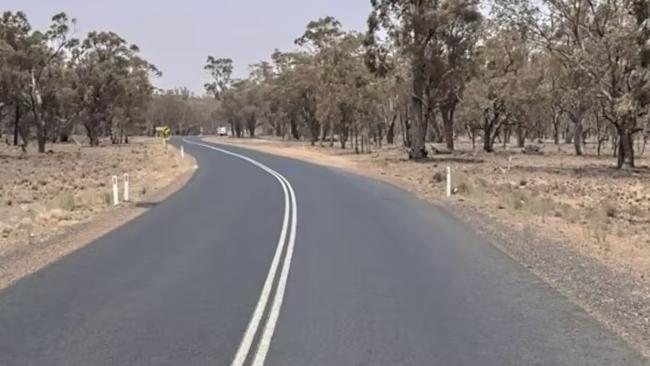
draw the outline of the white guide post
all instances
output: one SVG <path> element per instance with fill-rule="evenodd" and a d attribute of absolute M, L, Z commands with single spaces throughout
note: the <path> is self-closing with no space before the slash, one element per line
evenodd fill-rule
<path fill-rule="evenodd" d="M 129 201 L 129 176 L 126 172 L 123 177 L 124 185 L 124 201 L 127 202 Z"/>
<path fill-rule="evenodd" d="M 182 144 L 180 148 L 181 159 L 184 159 L 185 154 L 184 153 L 184 147 Z"/>
<path fill-rule="evenodd" d="M 112 178 L 113 198 L 113 202 L 114 206 L 117 206 L 119 203 L 118 182 L 118 178 L 117 176 L 113 176 Z"/>

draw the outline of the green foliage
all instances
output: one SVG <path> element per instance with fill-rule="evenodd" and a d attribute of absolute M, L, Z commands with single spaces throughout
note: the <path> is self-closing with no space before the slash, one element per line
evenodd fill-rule
<path fill-rule="evenodd" d="M 389 0 L 373 0 L 371 13 L 368 21 L 369 29 L 366 39 L 368 62 L 369 67 L 381 75 L 387 73 L 386 56 L 389 52 L 386 48 L 392 45 L 397 53 L 401 55 L 410 68 L 411 86 L 411 100 L 410 105 L 411 119 L 409 128 L 411 136 L 408 141 L 410 149 L 410 157 L 417 159 L 424 158 L 427 154 L 425 146 L 427 131 L 435 109 L 439 110 L 443 120 L 444 136 L 448 149 L 454 150 L 453 128 L 454 124 L 454 113 L 463 93 L 465 79 L 473 48 L 477 42 L 482 18 L 478 8 L 479 1 L 455 0 L 432 1 Z M 382 30 L 386 33 L 391 43 L 381 44 L 378 40 L 378 35 Z"/>
<path fill-rule="evenodd" d="M 200 134 L 203 128 L 204 133 L 216 133 L 219 117 L 216 112 L 220 106 L 220 102 L 215 102 L 214 98 L 208 97 L 197 97 L 185 88 L 155 92 L 146 112 L 146 119 L 148 123 L 146 127 L 146 131 L 153 131 L 155 126 L 169 126 L 175 135 Z"/>
<path fill-rule="evenodd" d="M 231 59 L 225 58 L 215 58 L 212 56 L 208 56 L 204 69 L 209 72 L 213 80 L 212 82 L 204 84 L 206 91 L 217 99 L 219 99 L 224 92 L 230 87 L 232 81 L 231 79 L 234 67 Z"/>
<path fill-rule="evenodd" d="M 219 96 L 221 100 L 220 111 L 222 119 L 229 123 L 234 134 L 239 137 L 244 135 L 255 136 L 257 127 L 264 126 L 267 133 L 296 139 L 307 138 L 313 143 L 328 140 L 331 146 L 337 140 L 344 149 L 350 140 L 357 152 L 368 151 L 369 135 L 376 141 L 382 139 L 385 132 L 385 109 L 395 110 L 385 98 L 386 81 L 379 79 L 366 68 L 362 34 L 343 31 L 339 22 L 330 16 L 309 23 L 303 35 L 295 41 L 302 48 L 295 52 L 282 52 L 277 50 L 272 54 L 270 62 L 264 61 L 252 66 L 250 78 L 235 82 Z"/>
<path fill-rule="evenodd" d="M 24 146 L 30 141 L 32 129 L 36 131 L 39 152 L 45 152 L 45 141 L 67 140 L 76 125 L 84 125 L 91 145 L 98 145 L 100 136 L 111 136 L 113 143 L 123 141 L 128 134 L 134 132 L 136 126 L 144 121 L 146 108 L 153 90 L 149 77 L 161 75 L 156 68 L 138 56 L 139 49 L 112 32 L 89 32 L 83 42 L 71 37 L 76 21 L 63 13 L 56 14 L 52 19 L 50 27 L 44 32 L 32 29 L 24 13 L 5 12 L 0 20 L 0 100 L 0 118 L 4 107 L 11 106 L 13 116 L 11 129 L 15 132 L 14 144 L 18 143 L 19 133 Z"/>

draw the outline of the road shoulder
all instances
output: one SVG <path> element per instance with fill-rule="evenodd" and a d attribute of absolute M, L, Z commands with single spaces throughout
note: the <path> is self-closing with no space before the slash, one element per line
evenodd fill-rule
<path fill-rule="evenodd" d="M 31 234 L 28 242 L 17 246 L 0 257 L 0 290 L 8 287 L 17 280 L 34 273 L 51 263 L 55 262 L 79 249 L 84 247 L 101 237 L 143 214 L 181 189 L 190 181 L 196 171 L 197 166 L 196 160 L 187 153 L 183 160 L 177 159 L 175 163 L 177 167 L 161 174 L 166 176 L 158 182 L 155 189 L 149 189 L 146 194 L 138 194 L 135 188 L 140 188 L 144 193 L 146 189 L 131 179 L 133 186 L 132 192 L 133 200 L 128 203 L 122 202 L 118 207 L 104 207 L 85 211 L 86 219 L 80 222 L 57 227 L 50 235 L 44 234 L 42 239 Z M 173 146 L 166 148 L 166 153 L 170 156 L 180 155 L 179 151 Z"/>

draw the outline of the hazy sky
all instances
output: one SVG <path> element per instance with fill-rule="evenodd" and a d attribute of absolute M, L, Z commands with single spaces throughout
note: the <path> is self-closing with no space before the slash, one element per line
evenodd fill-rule
<path fill-rule="evenodd" d="M 242 77 L 247 75 L 249 65 L 268 58 L 274 49 L 289 50 L 294 48 L 293 40 L 301 35 L 308 21 L 330 14 L 341 21 L 345 29 L 365 30 L 367 17 L 370 10 L 370 0 L 192 0 L 170 1 L 131 0 L 0 0 L 0 10 L 25 10 L 33 27 L 41 29 L 47 26 L 53 14 L 62 11 L 78 20 L 77 33 L 78 38 L 93 30 L 113 30 L 129 42 L 139 45 L 143 56 L 163 71 L 163 77 L 155 81 L 156 85 L 163 88 L 186 86 L 198 93 L 203 93 L 203 85 L 208 77 L 202 68 L 207 55 L 233 58 L 236 67 L 235 76 Z"/>

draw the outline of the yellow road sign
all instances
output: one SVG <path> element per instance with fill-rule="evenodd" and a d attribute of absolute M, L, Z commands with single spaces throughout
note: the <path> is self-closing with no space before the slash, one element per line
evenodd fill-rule
<path fill-rule="evenodd" d="M 164 127 L 162 131 L 163 138 L 168 139 L 171 137 L 171 129 L 168 127 Z"/>

